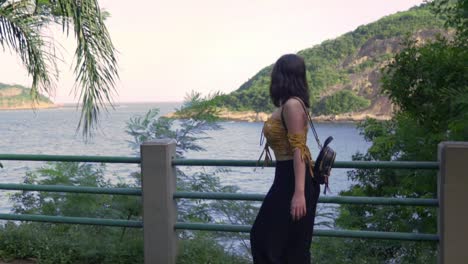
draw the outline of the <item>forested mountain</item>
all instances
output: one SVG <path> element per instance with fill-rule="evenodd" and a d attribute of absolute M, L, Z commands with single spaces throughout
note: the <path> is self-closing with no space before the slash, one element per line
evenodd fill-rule
<path fill-rule="evenodd" d="M 39 95 L 38 101 L 34 102 L 30 94 L 30 89 L 20 85 L 9 85 L 0 83 L 0 109 L 22 109 L 41 108 L 45 108 L 54 107 L 53 102 L 45 96 Z"/>
<path fill-rule="evenodd" d="M 388 99 L 380 93 L 380 69 L 389 62 L 401 48 L 403 42 L 409 38 L 416 40 L 421 44 L 433 39 L 438 35 L 447 36 L 451 34 L 443 27 L 444 20 L 435 17 L 427 5 L 422 5 L 406 11 L 384 17 L 377 21 L 360 27 L 335 39 L 327 40 L 320 44 L 297 53 L 305 59 L 310 90 L 313 115 L 334 115 L 346 113 L 362 114 L 369 114 L 373 116 L 388 116 L 392 114 L 393 108 Z M 273 108 L 268 93 L 270 74 L 273 65 L 269 65 L 261 70 L 232 93 L 218 97 L 218 104 L 237 111 L 252 110 L 256 112 L 270 112 Z"/>

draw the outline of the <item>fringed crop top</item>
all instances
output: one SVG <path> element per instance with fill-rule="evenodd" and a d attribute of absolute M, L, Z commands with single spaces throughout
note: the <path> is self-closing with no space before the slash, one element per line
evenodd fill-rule
<path fill-rule="evenodd" d="M 265 164 L 272 160 L 269 148 L 273 149 L 276 160 L 290 160 L 294 158 L 294 149 L 299 149 L 301 153 L 301 158 L 308 166 L 311 174 L 313 177 L 313 163 L 310 151 L 306 143 L 307 139 L 308 125 L 304 127 L 303 133 L 297 134 L 291 134 L 287 132 L 281 120 L 270 117 L 264 124 L 261 139 L 261 144 L 263 144 L 263 136 L 267 139 L 262 154 L 260 155 L 259 162 L 265 154 L 264 164 Z"/>

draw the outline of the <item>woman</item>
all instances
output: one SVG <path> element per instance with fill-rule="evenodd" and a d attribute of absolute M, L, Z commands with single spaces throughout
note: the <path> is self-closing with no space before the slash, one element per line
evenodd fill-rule
<path fill-rule="evenodd" d="M 306 112 L 309 107 L 309 95 L 304 60 L 297 55 L 289 54 L 283 56 L 275 63 L 271 76 L 270 95 L 274 105 L 278 108 L 264 124 L 263 133 L 267 140 L 264 152 L 267 161 L 270 156 L 268 148 L 272 147 L 276 160 L 276 165 L 274 181 L 264 200 L 251 230 L 250 236 L 253 259 L 255 264 L 299 264 L 311 262 L 310 249 L 317 201 L 320 191 L 319 183 L 313 178 L 311 154 L 306 144 L 307 138 L 308 120 Z"/>

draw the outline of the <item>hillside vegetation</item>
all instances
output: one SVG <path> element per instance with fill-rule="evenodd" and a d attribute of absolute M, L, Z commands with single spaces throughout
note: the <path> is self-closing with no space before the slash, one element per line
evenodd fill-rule
<path fill-rule="evenodd" d="M 435 17 L 427 5 L 423 5 L 385 17 L 377 21 L 360 27 L 333 40 L 327 40 L 318 45 L 298 52 L 305 60 L 307 68 L 307 74 L 311 96 L 312 111 L 314 115 L 333 115 L 353 112 L 357 114 L 371 114 L 375 116 L 390 116 L 393 111 L 393 107 L 387 98 L 380 93 L 380 69 L 387 64 L 402 47 L 402 43 L 409 37 L 423 43 L 433 39 L 438 35 L 449 36 L 448 30 L 443 28 L 444 20 Z M 232 93 L 218 97 L 218 105 L 236 111 L 243 111 L 252 110 L 256 112 L 269 112 L 274 108 L 269 98 L 269 83 L 272 64 L 261 70 Z"/>
<path fill-rule="evenodd" d="M 54 107 L 53 102 L 45 96 L 39 95 L 38 101 L 34 102 L 30 94 L 30 89 L 20 85 L 9 85 L 0 83 L 0 110 L 9 109 L 22 109 L 41 108 L 45 108 Z"/>

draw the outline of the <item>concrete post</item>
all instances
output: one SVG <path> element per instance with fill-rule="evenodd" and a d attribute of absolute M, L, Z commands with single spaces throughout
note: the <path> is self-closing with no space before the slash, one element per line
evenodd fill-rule
<path fill-rule="evenodd" d="M 144 264 L 172 264 L 176 263 L 177 249 L 177 235 L 174 229 L 174 225 L 177 217 L 176 203 L 173 198 L 173 194 L 176 189 L 176 178 L 175 169 L 172 165 L 172 160 L 175 156 L 176 146 L 176 142 L 171 139 L 163 139 L 143 143 L 141 147 L 142 192 L 143 208 L 144 254 Z"/>
<path fill-rule="evenodd" d="M 439 264 L 463 264 L 468 263 L 468 180 L 468 142 L 443 142 L 439 144 L 438 157 L 440 164 L 438 183 L 439 212 L 438 217 L 438 231 L 440 239 L 439 244 Z"/>

